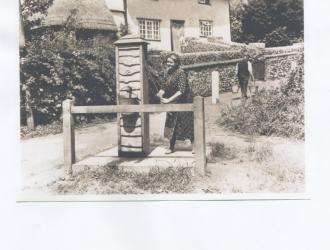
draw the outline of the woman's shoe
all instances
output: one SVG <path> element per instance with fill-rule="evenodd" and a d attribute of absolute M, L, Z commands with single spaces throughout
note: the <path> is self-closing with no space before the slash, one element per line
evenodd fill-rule
<path fill-rule="evenodd" d="M 165 154 L 170 154 L 174 152 L 175 151 L 171 149 L 167 149 L 165 152 Z"/>

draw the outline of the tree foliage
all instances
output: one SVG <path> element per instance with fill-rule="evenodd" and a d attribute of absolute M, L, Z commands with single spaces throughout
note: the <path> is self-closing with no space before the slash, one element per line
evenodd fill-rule
<path fill-rule="evenodd" d="M 280 27 L 267 34 L 266 33 L 265 40 L 264 38 L 267 47 L 285 46 L 289 44 L 290 44 L 290 39 L 288 35 L 287 34 L 286 28 L 282 27 Z"/>
<path fill-rule="evenodd" d="M 277 39 L 272 42 L 272 46 L 282 46 L 285 37 L 290 38 L 285 45 L 287 45 L 298 40 L 302 40 L 303 36 L 303 30 L 304 26 L 303 21 L 304 16 L 303 9 L 303 0 L 250 0 L 247 4 L 243 4 L 241 1 L 237 2 L 235 0 L 236 5 L 231 8 L 232 40 L 238 42 L 267 42 L 266 35 L 269 38 L 281 32 L 282 39 L 277 43 Z"/>
<path fill-rule="evenodd" d="M 243 34 L 245 38 L 248 42 L 252 42 L 261 40 L 269 30 L 269 27 L 271 23 L 271 19 L 268 15 L 267 10 L 267 6 L 265 2 L 263 1 L 257 0 L 253 0 L 255 1 L 251 1 L 248 5 L 246 5 L 242 15 L 242 28 Z"/>
<path fill-rule="evenodd" d="M 54 0 L 23 0 L 25 1 L 20 1 L 21 15 L 24 25 L 24 29 L 26 33 L 32 28 L 40 25 L 42 20 L 45 16 L 49 7 L 50 7 Z"/>

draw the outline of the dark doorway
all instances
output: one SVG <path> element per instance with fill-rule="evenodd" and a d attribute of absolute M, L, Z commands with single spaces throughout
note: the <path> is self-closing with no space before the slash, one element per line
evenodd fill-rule
<path fill-rule="evenodd" d="M 181 52 L 181 41 L 184 37 L 184 21 L 176 20 L 171 20 L 171 47 L 172 51 L 177 52 Z"/>
<path fill-rule="evenodd" d="M 253 73 L 256 80 L 265 80 L 265 62 L 263 61 L 257 61 L 259 62 L 254 62 L 253 65 Z"/>

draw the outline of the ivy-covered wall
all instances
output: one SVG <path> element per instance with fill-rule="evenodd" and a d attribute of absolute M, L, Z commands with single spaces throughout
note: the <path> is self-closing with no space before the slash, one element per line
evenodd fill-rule
<path fill-rule="evenodd" d="M 219 84 L 220 84 L 219 88 L 220 92 L 226 92 L 231 91 L 231 86 L 238 82 L 237 78 L 235 74 L 235 70 L 236 64 L 227 64 L 223 65 L 219 65 L 200 68 L 194 69 L 186 69 L 189 84 L 195 96 L 196 95 L 207 96 L 211 96 L 212 90 L 212 71 L 219 71 Z"/>
<path fill-rule="evenodd" d="M 282 54 L 269 57 L 266 57 L 265 62 L 265 79 L 268 80 L 273 80 L 281 78 L 285 78 L 289 76 L 298 59 L 300 55 L 300 53 L 298 54 L 288 54 L 286 55 Z"/>

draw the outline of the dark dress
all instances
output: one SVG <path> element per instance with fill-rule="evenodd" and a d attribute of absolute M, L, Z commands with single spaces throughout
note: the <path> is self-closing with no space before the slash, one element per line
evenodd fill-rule
<path fill-rule="evenodd" d="M 166 117 L 164 136 L 170 140 L 183 140 L 187 139 L 194 140 L 194 131 L 193 112 L 167 112 Z M 178 97 L 175 103 L 192 103 L 192 95 L 188 84 L 187 77 L 185 73 L 182 69 L 179 68 L 172 72 L 164 76 L 166 80 L 161 89 L 165 92 L 163 98 L 169 98 L 174 95 L 177 91 L 181 91 L 182 95 Z"/>

